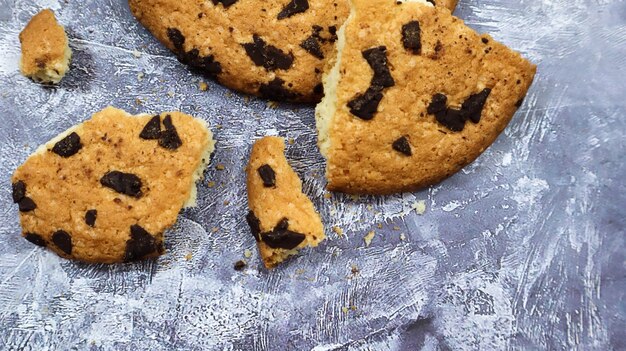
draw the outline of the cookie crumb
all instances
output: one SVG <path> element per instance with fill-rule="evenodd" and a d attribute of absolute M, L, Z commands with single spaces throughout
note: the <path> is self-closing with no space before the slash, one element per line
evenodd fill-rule
<path fill-rule="evenodd" d="M 292 145 L 295 143 L 295 142 L 294 138 L 289 138 L 288 141 L 289 144 Z"/>
<path fill-rule="evenodd" d="M 342 312 L 347 314 L 349 311 L 348 307 L 342 307 Z"/>
<path fill-rule="evenodd" d="M 186 257 L 184 257 L 186 261 L 190 261 L 192 258 L 193 257 L 191 252 L 189 252 L 184 256 Z"/>
<path fill-rule="evenodd" d="M 406 239 L 406 237 L 404 233 L 401 233 L 400 235 L 400 239 L 401 241 L 405 241 Z"/>
<path fill-rule="evenodd" d="M 222 164 L 217 164 L 216 167 L 217 170 L 221 171 L 225 169 L 225 166 Z"/>
<path fill-rule="evenodd" d="M 132 55 L 136 58 L 140 58 L 142 55 L 142 53 L 136 50 L 133 50 Z"/>
<path fill-rule="evenodd" d="M 244 257 L 246 258 L 250 258 L 252 255 L 252 251 L 248 249 L 245 249 L 244 252 Z"/>
<path fill-rule="evenodd" d="M 208 84 L 206 82 L 202 81 L 200 81 L 199 84 L 199 89 L 202 91 L 207 91 L 208 89 Z"/>
<path fill-rule="evenodd" d="M 342 228 L 338 227 L 339 226 L 335 226 L 332 228 L 335 233 L 340 237 L 342 237 L 343 236 L 343 232 Z"/>
<path fill-rule="evenodd" d="M 375 235 L 375 231 L 371 231 L 364 237 L 364 241 L 366 245 L 366 247 L 369 247 Z"/>
<path fill-rule="evenodd" d="M 412 207 L 414 207 L 413 208 L 417 214 L 422 215 L 425 213 L 426 207 L 426 202 L 423 200 L 422 200 L 415 202 Z"/>
<path fill-rule="evenodd" d="M 207 184 L 209 188 L 211 188 L 215 187 L 216 183 L 215 181 L 209 181 Z"/>
<path fill-rule="evenodd" d="M 325 193 L 324 196 L 324 198 L 329 199 L 332 197 L 331 193 Z"/>
<path fill-rule="evenodd" d="M 137 79 L 140 81 L 143 80 L 143 79 L 145 75 L 143 72 L 139 72 L 137 75 Z"/>
<path fill-rule="evenodd" d="M 278 102 L 272 101 L 268 101 L 266 105 L 268 108 L 275 109 L 278 107 Z"/>

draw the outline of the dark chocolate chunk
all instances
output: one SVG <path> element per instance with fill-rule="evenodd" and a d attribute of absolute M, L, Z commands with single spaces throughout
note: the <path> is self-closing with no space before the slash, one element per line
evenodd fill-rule
<path fill-rule="evenodd" d="M 65 158 L 72 156 L 78 152 L 82 147 L 79 135 L 73 132 L 55 144 L 51 151 Z"/>
<path fill-rule="evenodd" d="M 184 48 L 185 38 L 179 30 L 175 28 L 167 28 L 166 32 L 169 39 L 177 50 L 180 51 L 184 51 Z"/>
<path fill-rule="evenodd" d="M 314 35 L 311 35 L 311 36 L 304 40 L 300 45 L 302 48 L 315 57 L 319 59 L 324 59 L 324 55 L 321 48 L 318 37 Z"/>
<path fill-rule="evenodd" d="M 133 174 L 116 171 L 110 171 L 103 176 L 100 181 L 103 186 L 110 188 L 119 193 L 138 198 L 142 197 L 142 190 L 141 192 L 142 183 L 139 177 Z"/>
<path fill-rule="evenodd" d="M 354 115 L 362 119 L 367 120 L 371 120 L 374 116 L 383 97 L 382 88 L 378 87 L 371 87 L 363 94 L 357 94 L 353 99 L 349 101 L 347 105 L 350 109 L 350 112 Z"/>
<path fill-rule="evenodd" d="M 237 271 L 242 271 L 248 265 L 242 260 L 240 260 L 235 263 L 233 268 Z"/>
<path fill-rule="evenodd" d="M 330 39 L 328 39 L 332 42 L 334 42 L 338 39 L 337 34 L 337 27 L 335 26 L 330 26 L 329 25 L 328 30 L 331 35 Z"/>
<path fill-rule="evenodd" d="M 70 234 L 65 231 L 61 230 L 57 230 L 59 231 L 54 232 L 52 236 L 52 242 L 60 249 L 65 253 L 70 256 L 72 252 L 72 240 Z"/>
<path fill-rule="evenodd" d="M 20 180 L 12 184 L 12 198 L 14 203 L 18 203 L 25 197 L 26 191 L 26 184 L 22 181 Z"/>
<path fill-rule="evenodd" d="M 95 224 L 97 216 L 97 210 L 94 209 L 86 211 L 85 216 L 85 221 L 88 226 L 93 227 L 95 226 Z"/>
<path fill-rule="evenodd" d="M 392 145 L 393 149 L 407 156 L 412 156 L 412 151 L 408 139 L 404 136 L 394 141 Z"/>
<path fill-rule="evenodd" d="M 264 187 L 275 187 L 276 183 L 275 173 L 271 166 L 270 166 L 266 164 L 258 168 L 258 173 L 261 178 L 263 182 Z"/>
<path fill-rule="evenodd" d="M 159 248 L 154 237 L 139 225 L 132 225 L 130 228 L 130 239 L 126 241 L 125 260 L 127 262 L 137 260 L 143 258 L 144 256 L 159 252 Z"/>
<path fill-rule="evenodd" d="M 316 95 L 323 95 L 324 93 L 324 88 L 322 83 L 319 83 L 314 87 L 313 92 Z"/>
<path fill-rule="evenodd" d="M 431 102 L 427 108 L 427 112 L 430 114 L 436 114 L 440 112 L 445 111 L 447 107 L 447 96 L 443 94 L 439 93 L 433 96 Z"/>
<path fill-rule="evenodd" d="M 259 36 L 255 34 L 253 37 L 253 42 L 242 44 L 247 54 L 257 66 L 261 66 L 270 71 L 281 69 L 285 70 L 290 68 L 292 65 L 295 57 L 290 53 L 285 53 L 277 47 L 268 44 Z"/>
<path fill-rule="evenodd" d="M 414 54 L 419 55 L 421 52 L 421 33 L 420 26 L 418 21 L 411 21 L 402 26 L 402 39 L 404 48 L 410 51 Z"/>
<path fill-rule="evenodd" d="M 277 101 L 292 100 L 296 98 L 297 94 L 284 87 L 283 85 L 285 82 L 280 78 L 276 77 L 275 79 L 266 84 L 261 84 L 259 88 L 259 94 L 263 97 L 267 99 Z"/>
<path fill-rule="evenodd" d="M 264 243 L 270 247 L 275 249 L 279 248 L 289 250 L 296 248 L 301 242 L 305 240 L 306 236 L 303 234 L 295 232 L 288 230 L 288 220 L 283 218 L 271 232 L 262 233 L 261 237 Z"/>
<path fill-rule="evenodd" d="M 308 0 L 293 0 L 284 7 L 278 15 L 277 19 L 281 20 L 292 16 L 296 14 L 305 12 L 309 7 Z"/>
<path fill-rule="evenodd" d="M 491 90 L 490 88 L 485 88 L 479 93 L 470 95 L 467 99 L 463 102 L 461 110 L 465 118 L 466 119 L 470 120 L 474 123 L 480 123 L 481 114 L 487 99 L 490 94 Z"/>
<path fill-rule="evenodd" d="M 239 0 L 212 0 L 212 1 L 214 5 L 218 5 L 218 3 L 221 3 L 225 9 L 236 3 Z"/>
<path fill-rule="evenodd" d="M 37 207 L 34 201 L 29 197 L 24 196 L 18 203 L 19 211 L 22 212 L 29 212 L 35 210 Z"/>
<path fill-rule="evenodd" d="M 362 52 L 363 57 L 364 57 L 374 72 L 374 75 L 371 82 L 371 86 L 390 87 L 396 85 L 392 76 L 389 69 L 385 46 L 380 46 L 373 48 L 369 49 Z"/>
<path fill-rule="evenodd" d="M 246 220 L 250 228 L 252 234 L 257 242 L 260 241 L 260 222 L 253 212 L 254 211 L 249 211 L 246 217 Z"/>
<path fill-rule="evenodd" d="M 45 240 L 38 234 L 34 233 L 26 233 L 24 237 L 25 237 L 26 240 L 38 246 L 44 247 L 48 245 L 47 244 Z"/>
<path fill-rule="evenodd" d="M 160 117 L 161 116 L 157 115 L 152 117 L 148 123 L 144 127 L 140 134 L 140 138 L 148 140 L 159 139 L 161 135 L 161 126 Z"/>
<path fill-rule="evenodd" d="M 289 222 L 287 218 L 282 218 L 276 226 L 275 226 L 274 230 L 287 230 L 289 226 Z"/>
<path fill-rule="evenodd" d="M 455 109 L 451 108 L 447 108 L 446 110 L 435 113 L 436 120 L 450 130 L 455 132 L 459 132 L 463 130 L 465 126 L 466 119 L 462 111 Z"/>
<path fill-rule="evenodd" d="M 180 62 L 188 65 L 199 70 L 199 72 L 211 78 L 214 78 L 223 71 L 220 63 L 215 60 L 213 55 L 204 56 L 200 56 L 199 51 L 196 47 L 188 52 L 179 52 L 178 59 Z"/>
<path fill-rule="evenodd" d="M 171 116 L 167 115 L 163 120 L 163 124 L 165 128 L 161 133 L 158 143 L 161 147 L 171 150 L 175 150 L 182 145 L 182 141 L 179 136 L 176 129 L 172 123 Z"/>
<path fill-rule="evenodd" d="M 524 98 L 523 97 L 519 99 L 515 104 L 515 105 L 517 108 L 521 107 L 524 101 Z"/>

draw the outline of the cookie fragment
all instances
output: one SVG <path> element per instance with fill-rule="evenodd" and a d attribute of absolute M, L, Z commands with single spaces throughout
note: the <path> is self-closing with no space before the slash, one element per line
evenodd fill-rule
<path fill-rule="evenodd" d="M 72 241 L 70 234 L 63 230 L 59 230 L 54 232 L 52 236 L 52 242 L 62 251 L 67 255 L 71 255 L 73 246 Z"/>
<path fill-rule="evenodd" d="M 109 188 L 119 193 L 127 195 L 132 197 L 139 198 L 142 196 L 142 190 L 141 192 L 142 183 L 141 179 L 135 175 L 130 173 L 126 173 L 118 171 L 109 171 L 100 179 L 100 183 L 104 186 Z"/>
<path fill-rule="evenodd" d="M 80 136 L 76 132 L 72 132 L 64 138 L 56 143 L 52 149 L 52 151 L 62 157 L 67 158 L 72 156 L 76 154 L 82 147 Z"/>
<path fill-rule="evenodd" d="M 25 239 L 30 242 L 38 246 L 42 247 L 46 247 L 47 245 L 46 241 L 43 239 L 41 235 L 34 233 L 26 233 L 24 236 Z"/>
<path fill-rule="evenodd" d="M 270 166 L 266 164 L 258 168 L 258 173 L 261 178 L 263 181 L 263 185 L 266 187 L 275 187 L 276 185 L 276 180 L 275 173 L 271 166 Z"/>
<path fill-rule="evenodd" d="M 288 69 L 292 66 L 294 59 L 293 54 L 284 52 L 275 46 L 267 44 L 258 34 L 253 34 L 253 43 L 248 43 L 242 44 L 248 56 L 255 64 L 255 65 L 264 67 L 267 71 L 274 71 L 280 69 L 284 70 Z"/>
<path fill-rule="evenodd" d="M 291 0 L 281 11 L 278 15 L 279 20 L 287 18 L 299 13 L 302 13 L 309 9 L 309 5 L 308 0 Z"/>
<path fill-rule="evenodd" d="M 85 214 L 85 222 L 88 226 L 93 227 L 95 227 L 96 220 L 97 218 L 97 210 L 93 209 L 92 210 L 88 210 Z"/>
<path fill-rule="evenodd" d="M 421 53 L 421 35 L 420 26 L 418 21 L 411 21 L 402 26 L 402 39 L 404 48 L 412 52 L 413 54 L 418 55 Z"/>
<path fill-rule="evenodd" d="M 126 249 L 124 259 L 127 262 L 134 261 L 145 257 L 146 256 L 158 253 L 158 246 L 154 237 L 139 225 L 135 224 L 130 227 L 130 238 L 126 244 Z"/>

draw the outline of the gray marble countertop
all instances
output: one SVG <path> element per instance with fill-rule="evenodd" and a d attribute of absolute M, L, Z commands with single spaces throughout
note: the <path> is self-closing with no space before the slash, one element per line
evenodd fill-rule
<path fill-rule="evenodd" d="M 626 117 L 626 2 L 619 0 L 461 0 L 456 14 L 478 31 L 487 32 L 538 64 L 537 77 L 524 103 L 503 135 L 474 163 L 442 183 L 419 192 L 385 197 L 325 196 L 322 159 L 315 146 L 314 114 L 311 107 L 282 104 L 274 109 L 263 100 L 242 96 L 210 82 L 208 92 L 197 88 L 202 78 L 190 72 L 131 17 L 126 1 L 0 0 L 0 228 L 0 349 L 5 350 L 280 350 L 447 350 L 566 349 L 597 350 L 626 349 L 626 181 Z M 167 254 L 156 260 L 133 264 L 91 265 L 70 262 L 21 239 L 17 208 L 10 202 L 10 175 L 38 145 L 110 104 L 134 113 L 181 110 L 209 121 L 216 135 L 217 150 L 205 177 L 217 185 L 199 187 L 199 207 L 183 211 L 176 226 L 167 233 Z M 252 140 L 269 133 L 295 139 L 287 152 L 291 163 L 304 180 L 304 189 L 322 213 L 329 240 L 271 272 L 263 269 L 244 219 L 247 209 L 243 171 Z M 19 75 L 19 32 L 33 14 L 46 6 L 53 9 L 67 29 L 74 55 L 71 71 L 59 87 L 46 89 Z M 235 272 L 233 265 L 249 249 L 253 254 L 246 272 Z M 372 230 L 376 233 L 368 247 L 363 237 Z M 422 200 L 427 207 L 423 215 L 414 209 Z M 341 236 L 330 228 L 342 228 Z"/>

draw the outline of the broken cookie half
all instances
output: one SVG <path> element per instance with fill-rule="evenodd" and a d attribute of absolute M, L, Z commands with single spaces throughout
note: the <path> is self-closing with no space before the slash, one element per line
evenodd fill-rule
<path fill-rule="evenodd" d="M 384 194 L 415 190 L 441 181 L 476 159 L 502 132 L 519 106 L 533 80 L 536 67 L 518 54 L 486 35 L 479 35 L 448 11 L 423 0 L 398 2 L 391 0 L 353 0 L 351 15 L 338 33 L 337 53 L 332 66 L 324 78 L 325 97 L 316 109 L 319 148 L 327 160 L 326 172 L 329 190 L 360 194 Z"/>
<path fill-rule="evenodd" d="M 68 43 L 68 39 L 63 26 L 58 23 L 54 14 L 51 10 L 45 9 L 34 16 L 20 34 L 19 39 L 21 44 L 22 54 L 20 62 L 20 69 L 23 75 L 32 79 L 37 82 L 49 84 L 54 84 L 59 83 L 66 73 L 68 69 L 72 53 Z"/>
<path fill-rule="evenodd" d="M 302 191 L 302 185 L 298 176 L 289 165 L 284 154 L 284 139 L 277 137 L 266 137 L 259 140 L 253 145 L 249 162 L 246 170 L 247 174 L 247 183 L 248 201 L 250 210 L 246 218 L 254 237 L 257 242 L 262 259 L 267 268 L 273 268 L 290 256 L 295 254 L 301 249 L 308 246 L 315 247 L 325 238 L 324 229 L 320 217 L 309 198 Z"/>
<path fill-rule="evenodd" d="M 13 201 L 18 204 L 24 237 L 33 244 L 47 247 L 63 257 L 88 262 L 111 263 L 128 261 L 157 256 L 164 252 L 163 232 L 175 223 L 181 208 L 195 205 L 196 188 L 195 183 L 200 179 L 214 149 L 214 142 L 205 122 L 179 112 L 168 112 L 157 115 L 143 115 L 133 116 L 121 110 L 109 107 L 97 113 L 89 120 L 70 129 L 41 147 L 16 170 L 12 178 Z"/>

